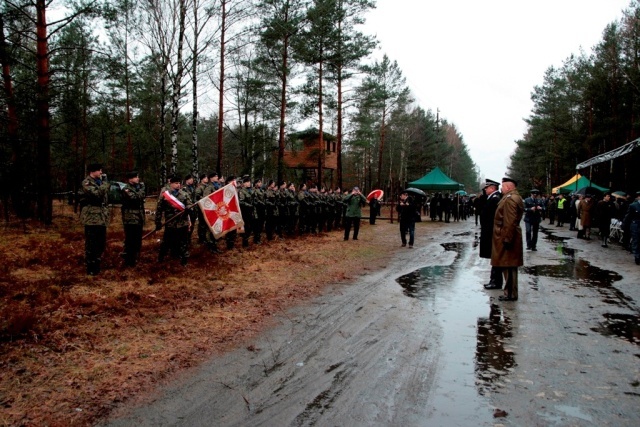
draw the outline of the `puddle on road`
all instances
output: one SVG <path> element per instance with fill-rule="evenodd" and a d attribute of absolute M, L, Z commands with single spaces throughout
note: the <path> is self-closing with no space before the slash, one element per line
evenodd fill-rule
<path fill-rule="evenodd" d="M 439 359 L 437 385 L 429 402 L 429 416 L 424 425 L 493 425 L 493 409 L 484 396 L 487 389 L 495 389 L 500 378 L 508 374 L 515 365 L 515 355 L 508 348 L 508 341 L 511 336 L 510 320 L 501 314 L 499 307 L 490 307 L 477 272 L 478 267 L 467 267 L 467 262 L 471 256 L 478 257 L 471 243 L 450 243 L 441 245 L 448 251 L 456 252 L 452 264 L 425 267 L 398 278 L 403 294 L 423 302 L 426 308 L 432 311 L 442 328 L 442 340 L 437 344 L 442 355 Z"/>
<path fill-rule="evenodd" d="M 568 287 L 574 289 L 581 287 L 593 288 L 602 295 L 602 301 L 609 304 L 625 308 L 634 309 L 633 300 L 613 286 L 614 282 L 621 280 L 622 276 L 615 272 L 604 270 L 592 265 L 587 261 L 578 256 L 580 251 L 566 247 L 565 241 L 568 239 L 553 235 L 548 229 L 542 229 L 546 239 L 556 244 L 555 248 L 560 260 L 560 265 L 525 266 L 523 272 L 533 277 L 533 289 L 538 290 L 538 277 L 543 276 L 558 279 L 564 279 Z M 604 319 L 597 327 L 591 328 L 592 331 L 600 333 L 606 336 L 616 336 L 640 346 L 640 317 L 636 314 L 604 313 Z"/>

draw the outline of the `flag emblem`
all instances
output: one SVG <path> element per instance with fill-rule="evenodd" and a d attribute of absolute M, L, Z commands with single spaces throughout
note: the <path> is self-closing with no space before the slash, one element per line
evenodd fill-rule
<path fill-rule="evenodd" d="M 234 230 L 244 231 L 244 222 L 240 211 L 238 198 L 236 188 L 232 183 L 223 187 L 211 194 L 203 198 L 197 202 L 202 212 L 203 216 L 213 235 L 217 239 Z"/>

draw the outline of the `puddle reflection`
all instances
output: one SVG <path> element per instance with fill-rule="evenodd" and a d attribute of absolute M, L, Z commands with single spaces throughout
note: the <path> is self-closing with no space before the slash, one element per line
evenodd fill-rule
<path fill-rule="evenodd" d="M 505 345 L 512 336 L 512 328 L 511 319 L 504 314 L 500 306 L 491 304 L 489 318 L 478 318 L 477 331 L 476 364 L 475 362 L 476 385 L 480 394 L 485 395 L 489 392 L 496 392 L 500 386 L 500 379 L 509 374 L 516 365 L 514 352 Z"/>

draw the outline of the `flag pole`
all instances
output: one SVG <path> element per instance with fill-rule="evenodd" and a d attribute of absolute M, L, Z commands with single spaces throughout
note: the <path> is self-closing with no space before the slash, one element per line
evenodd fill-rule
<path fill-rule="evenodd" d="M 162 224 L 161 225 L 160 229 L 164 227 L 169 223 L 173 221 L 185 213 L 199 203 L 197 202 L 188 206 L 182 211 L 172 217 L 168 219 Z M 155 229 L 142 236 L 142 240 L 155 233 L 160 230 L 159 229 Z"/>

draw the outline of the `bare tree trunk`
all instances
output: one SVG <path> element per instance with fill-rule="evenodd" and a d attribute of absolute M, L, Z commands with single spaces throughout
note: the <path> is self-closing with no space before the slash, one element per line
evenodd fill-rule
<path fill-rule="evenodd" d="M 198 57 L 198 34 L 199 30 L 198 23 L 198 8 L 197 4 L 194 4 L 194 25 L 193 23 L 194 29 L 192 53 L 192 94 L 193 98 L 192 107 L 192 142 L 191 146 L 192 168 L 192 176 L 200 178 L 199 174 L 198 143 L 198 119 L 199 115 L 198 110 Z"/>
<path fill-rule="evenodd" d="M 221 18 L 220 55 L 220 68 L 219 91 L 218 129 L 217 140 L 218 147 L 217 170 L 218 175 L 222 176 L 223 146 L 224 101 L 224 94 L 225 58 L 225 46 L 226 24 L 227 13 L 226 12 L 226 6 L 227 0 L 222 0 L 221 5 L 222 9 Z"/>
<path fill-rule="evenodd" d="M 281 89 L 280 112 L 279 134 L 278 143 L 278 168 L 277 172 L 278 182 L 282 181 L 284 177 L 284 163 L 285 141 L 285 130 L 286 108 L 287 77 L 288 57 L 289 35 L 284 38 L 282 62 L 282 80 Z M 286 17 L 288 20 L 288 11 Z"/>
<path fill-rule="evenodd" d="M 383 158 L 383 154 L 385 138 L 386 126 L 386 107 L 383 110 L 381 126 L 380 127 L 380 131 L 379 154 L 378 164 L 377 177 L 377 181 L 376 186 L 380 187 L 381 183 L 381 178 Z"/>
<path fill-rule="evenodd" d="M 338 77 L 337 80 L 337 136 L 336 148 L 337 164 L 337 185 L 342 188 L 342 142 L 343 120 L 343 110 L 342 106 L 343 102 L 342 83 L 342 67 L 340 66 L 337 72 Z"/>
<path fill-rule="evenodd" d="M 319 141 L 318 146 L 319 150 L 318 155 L 318 167 L 317 182 L 320 187 L 322 185 L 323 175 L 324 144 L 323 135 L 323 87 L 322 83 L 323 79 L 323 64 L 322 60 L 319 64 L 319 91 L 318 102 L 319 124 Z"/>
<path fill-rule="evenodd" d="M 184 71 L 183 57 L 182 59 L 185 31 L 186 7 L 185 0 L 180 0 L 179 7 L 179 22 L 176 73 L 173 82 L 172 105 L 171 142 L 171 160 L 170 169 L 172 176 L 177 172 L 178 158 L 178 123 L 180 111 L 179 104 L 181 93 L 182 78 Z"/>
<path fill-rule="evenodd" d="M 5 97 L 7 105 L 7 135 L 11 148 L 11 175 L 16 181 L 10 187 L 11 200 L 13 204 L 13 208 L 18 216 L 24 216 L 26 212 L 22 212 L 23 201 L 22 182 L 22 160 L 18 135 L 18 120 L 13 88 L 13 84 L 11 73 L 9 54 L 4 34 L 4 27 L 3 14 L 0 12 L 0 61 L 2 69 Z M 5 197 L 9 194 L 2 191 L 5 209 L 4 215 L 7 222 L 9 219 L 9 205 Z"/>
<path fill-rule="evenodd" d="M 51 148 L 49 114 L 49 57 L 47 33 L 46 12 L 47 5 L 46 0 L 36 0 L 36 33 L 37 37 L 36 52 L 37 88 L 37 127 L 38 131 L 37 154 L 37 181 L 38 185 L 37 216 L 46 226 L 52 223 L 51 174 Z"/>
<path fill-rule="evenodd" d="M 167 173 L 166 150 L 165 134 L 166 128 L 166 111 L 165 102 L 167 94 L 167 84 L 166 61 L 164 64 L 165 68 L 162 70 L 161 79 L 161 87 L 159 127 L 160 134 L 159 139 L 160 172 L 160 187 L 163 187 L 167 182 Z"/>
<path fill-rule="evenodd" d="M 125 85 L 125 96 L 126 100 L 125 105 L 126 109 L 125 116 L 126 123 L 125 124 L 127 155 L 127 160 L 126 169 L 130 171 L 134 168 L 133 145 L 131 133 L 131 117 L 130 84 L 129 70 L 128 49 L 129 19 L 129 9 L 128 4 L 125 7 L 126 12 L 125 23 L 125 33 L 124 56 L 125 65 L 124 69 L 125 77 L 124 75 Z"/>

